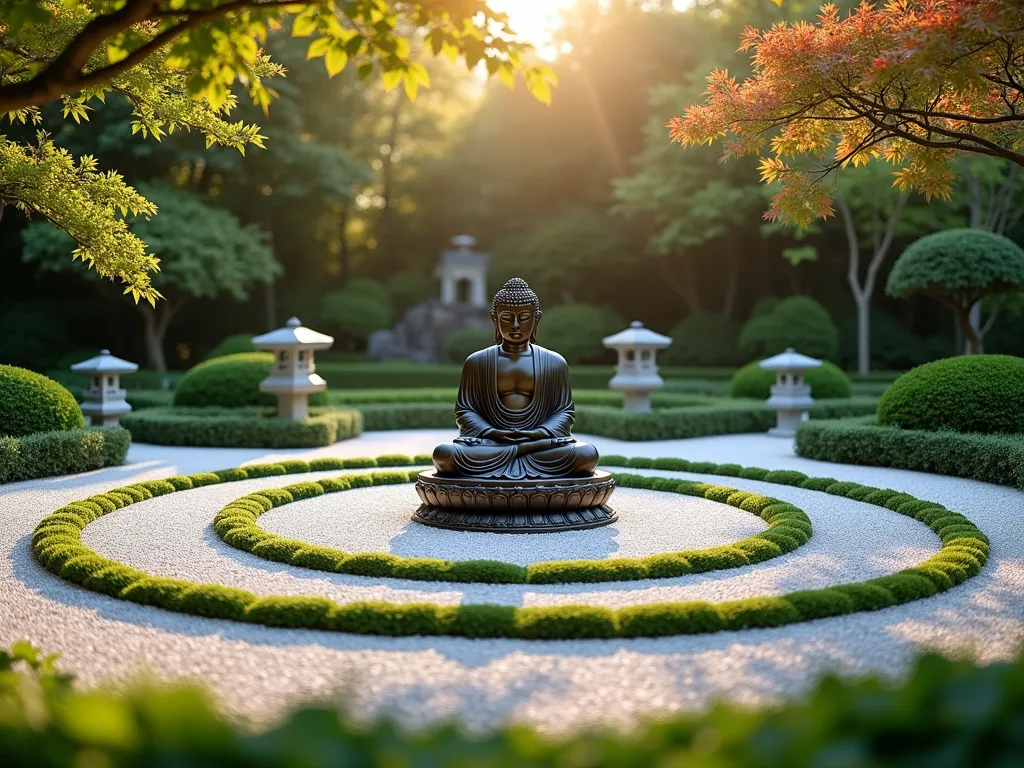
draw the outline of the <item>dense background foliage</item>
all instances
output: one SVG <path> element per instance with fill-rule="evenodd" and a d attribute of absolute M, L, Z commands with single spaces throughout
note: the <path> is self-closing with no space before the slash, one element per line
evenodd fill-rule
<path fill-rule="evenodd" d="M 836 189 L 837 216 L 800 230 L 764 223 L 760 215 L 771 203 L 751 158 L 721 166 L 719 147 L 682 148 L 669 143 L 665 120 L 700 99 L 706 73 L 717 65 L 745 75 L 750 58 L 735 51 L 744 26 L 813 17 L 818 3 L 795 0 L 779 8 L 766 0 L 708 0 L 680 12 L 669 2 L 581 2 L 555 35 L 557 84 L 550 107 L 520 87 L 512 91 L 412 45 L 409 55 L 427 70 L 432 85 L 412 101 L 401 87 L 390 90 L 348 68 L 330 79 L 321 60 L 306 62 L 307 39 L 271 33 L 267 49 L 288 75 L 267 80 L 278 95 L 266 115 L 241 92 L 231 118 L 259 126 L 268 149 L 205 148 L 202 136 L 178 130 L 158 143 L 131 132 L 132 106 L 123 100 L 92 101 L 87 123 L 64 119 L 60 103 L 42 109 L 40 125 L 5 127 L 10 140 L 31 142 L 38 127 L 73 155 L 93 154 L 99 171 L 119 169 L 127 183 L 165 194 L 155 225 L 178 210 L 187 224 L 160 231 L 171 248 L 153 285 L 169 296 L 167 317 L 142 317 L 127 298 L 105 297 L 85 287 L 86 268 L 64 256 L 62 272 L 44 272 L 54 241 L 9 206 L 0 223 L 0 249 L 9 254 L 0 291 L 0 332 L 0 361 L 45 370 L 73 351 L 103 347 L 150 366 L 187 369 L 231 334 L 255 334 L 278 326 L 291 315 L 338 338 L 334 353 L 362 353 L 372 330 L 391 326 L 410 305 L 439 292 L 431 272 L 454 234 L 471 232 L 493 257 L 492 283 L 519 273 L 538 289 L 547 315 L 540 334 L 555 333 L 556 307 L 574 305 L 566 316 L 597 339 L 605 330 L 602 318 L 636 319 L 676 340 L 665 361 L 688 365 L 739 366 L 772 347 L 770 311 L 761 312 L 758 331 L 744 329 L 767 298 L 806 297 L 822 307 L 830 321 L 809 321 L 811 330 L 836 329 L 797 349 L 856 369 L 860 337 L 870 342 L 870 367 L 902 369 L 963 350 L 961 335 L 947 309 L 924 297 L 907 300 L 886 296 L 880 287 L 862 301 L 869 279 L 883 287 L 894 260 L 916 237 L 942 228 L 969 226 L 1020 239 L 1021 175 L 998 159 L 982 158 L 960 168 L 950 201 L 891 191 L 889 174 L 848 167 Z M 1011 303 L 985 307 L 985 351 L 1024 354 L 1024 324 Z M 202 268 L 211 249 L 250 256 L 225 260 L 235 271 L 203 278 L 210 290 L 196 293 L 176 265 Z M 565 353 L 578 360 L 608 362 L 566 325 Z"/>

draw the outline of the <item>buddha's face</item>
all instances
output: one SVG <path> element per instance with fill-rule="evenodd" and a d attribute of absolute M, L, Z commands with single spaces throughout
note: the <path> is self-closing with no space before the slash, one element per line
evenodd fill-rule
<path fill-rule="evenodd" d="M 541 317 L 541 312 L 532 306 L 508 306 L 498 304 L 491 313 L 491 318 L 495 325 L 497 334 L 504 340 L 514 344 L 521 344 L 533 340 Z"/>

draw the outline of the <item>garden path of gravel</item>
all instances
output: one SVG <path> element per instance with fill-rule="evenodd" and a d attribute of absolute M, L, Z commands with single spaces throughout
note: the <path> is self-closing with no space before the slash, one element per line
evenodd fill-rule
<path fill-rule="evenodd" d="M 0 646 L 22 638 L 62 655 L 62 665 L 86 685 L 125 681 L 144 670 L 158 678 L 196 678 L 211 688 L 226 709 L 250 723 L 268 723 L 297 703 L 326 698 L 345 700 L 361 717 L 386 712 L 413 726 L 457 716 L 473 729 L 486 729 L 515 719 L 555 732 L 600 723 L 629 724 L 638 718 L 697 708 L 723 696 L 751 705 L 799 694 L 824 672 L 900 674 L 917 651 L 930 648 L 991 661 L 1011 657 L 1024 641 L 1024 493 L 978 482 L 903 471 L 812 462 L 794 456 L 790 442 L 758 434 L 632 444 L 585 436 L 607 455 L 670 456 L 801 471 L 903 490 L 966 514 L 992 539 L 991 558 L 980 575 L 943 595 L 882 611 L 827 619 L 775 629 L 660 639 L 539 642 L 445 638 L 385 638 L 269 628 L 181 615 L 96 595 L 66 583 L 39 568 L 27 548 L 32 529 L 45 514 L 64 503 L 128 482 L 283 458 L 424 453 L 451 435 L 444 430 L 373 433 L 312 452 L 132 446 L 128 465 L 87 474 L 8 485 L 0 491 Z M 534 605 L 584 603 L 614 606 L 679 599 L 724 599 L 782 592 L 868 578 L 922 561 L 938 549 L 938 540 L 925 526 L 881 508 L 816 492 L 734 478 L 715 478 L 715 482 L 776 495 L 803 508 L 814 524 L 813 539 L 793 553 L 755 566 L 673 579 L 591 585 L 471 585 L 374 579 L 315 572 L 261 560 L 223 544 L 209 526 L 222 504 L 259 487 L 277 487 L 293 480 L 266 478 L 183 492 L 142 502 L 90 524 L 83 538 L 101 553 L 163 575 L 242 586 L 262 594 L 317 594 L 343 601 L 371 599 Z M 541 536 L 465 534 L 421 528 L 406 519 L 415 506 L 411 484 L 349 491 L 287 505 L 264 515 L 259 524 L 277 533 L 354 551 L 385 550 L 406 556 L 501 559 L 522 564 L 547 559 L 622 557 L 721 544 L 763 530 L 763 523 L 748 514 L 707 500 L 622 488 L 613 497 L 621 522 L 603 529 Z M 698 474 L 656 473 L 703 480 Z"/>

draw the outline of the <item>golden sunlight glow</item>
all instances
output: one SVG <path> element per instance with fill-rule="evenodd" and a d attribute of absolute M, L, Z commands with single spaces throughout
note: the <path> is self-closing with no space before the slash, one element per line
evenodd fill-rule
<path fill-rule="evenodd" d="M 574 5 L 576 0 L 491 0 L 490 5 L 494 10 L 508 13 L 509 24 L 518 37 L 534 45 L 542 57 L 551 58 L 554 54 L 551 38 L 552 34 L 561 23 L 561 12 L 568 10 Z"/>

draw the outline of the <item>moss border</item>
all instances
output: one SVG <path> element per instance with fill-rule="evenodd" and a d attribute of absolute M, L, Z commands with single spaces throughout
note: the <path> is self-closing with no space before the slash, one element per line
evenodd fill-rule
<path fill-rule="evenodd" d="M 376 459 L 292 461 L 147 481 L 118 488 L 63 506 L 40 521 L 31 538 L 32 551 L 41 565 L 61 578 L 95 592 L 187 614 L 281 627 L 306 628 L 385 636 L 443 635 L 471 638 L 562 639 L 654 637 L 780 626 L 832 616 L 876 610 L 932 596 L 977 575 L 988 559 L 988 539 L 966 516 L 901 492 L 823 478 L 810 478 L 800 472 L 692 462 L 680 459 L 628 459 L 606 456 L 607 465 L 617 461 L 628 466 L 729 475 L 817 490 L 884 507 L 927 524 L 942 540 L 940 552 L 914 567 L 874 579 L 813 590 L 719 602 L 693 601 L 635 605 L 617 609 L 597 606 L 569 605 L 524 608 L 485 604 L 446 606 L 426 603 L 357 602 L 341 604 L 319 596 L 258 596 L 240 588 L 153 576 L 99 555 L 81 543 L 81 532 L 89 522 L 112 511 L 154 496 L 214 484 L 276 474 L 371 466 L 407 466 L 408 457 L 381 457 Z"/>
<path fill-rule="evenodd" d="M 775 498 L 730 487 L 668 478 L 618 474 L 614 477 L 620 486 L 668 492 L 704 498 L 733 506 L 763 519 L 769 529 L 723 546 L 665 553 L 635 558 L 615 558 L 600 560 L 558 560 L 535 563 L 525 566 L 494 560 L 451 561 L 434 558 L 409 558 L 381 552 L 350 553 L 279 535 L 260 528 L 256 522 L 263 513 L 291 502 L 337 492 L 390 482 L 413 482 L 418 478 L 419 470 L 406 474 L 392 473 L 392 477 L 358 474 L 297 483 L 283 488 L 261 490 L 229 502 L 213 519 L 213 529 L 226 544 L 264 559 L 320 571 L 365 576 L 431 581 L 498 584 L 509 583 L 555 584 L 612 582 L 667 578 L 739 567 L 777 557 L 797 549 L 809 540 L 812 532 L 810 520 L 801 509 Z"/>

